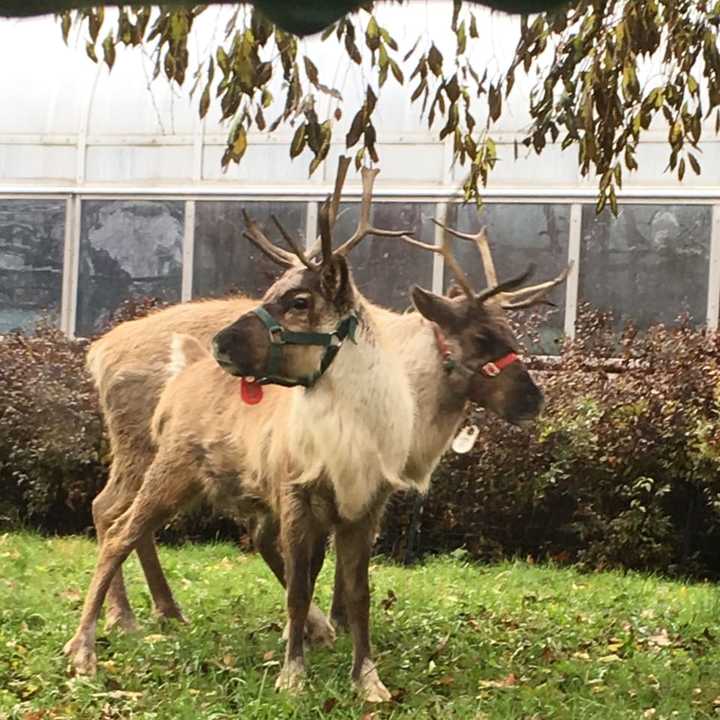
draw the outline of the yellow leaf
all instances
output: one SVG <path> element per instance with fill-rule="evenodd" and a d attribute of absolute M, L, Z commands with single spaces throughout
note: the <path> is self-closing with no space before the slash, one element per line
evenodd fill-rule
<path fill-rule="evenodd" d="M 605 656 L 598 658 L 598 661 L 604 663 L 611 663 L 620 661 L 622 659 L 616 654 L 612 653 Z"/>

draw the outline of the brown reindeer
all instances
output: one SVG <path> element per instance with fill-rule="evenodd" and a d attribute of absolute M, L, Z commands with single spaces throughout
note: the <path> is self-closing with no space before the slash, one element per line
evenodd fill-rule
<path fill-rule="evenodd" d="M 462 233 L 435 222 L 447 231 L 440 246 L 425 245 L 405 235 L 400 238 L 416 247 L 442 254 L 457 283 L 447 296 L 439 296 L 417 287 L 412 289 L 412 301 L 418 313 L 399 314 L 374 306 L 370 308 L 400 355 L 413 392 L 416 408 L 412 442 L 403 474 L 405 483 L 423 493 L 427 491 L 434 470 L 466 415 L 470 404 L 475 403 L 513 424 L 524 424 L 534 418 L 542 408 L 542 393 L 530 378 L 518 356 L 518 345 L 506 319 L 505 312 L 523 309 L 542 302 L 549 291 L 564 281 L 570 266 L 552 280 L 518 289 L 532 269 L 514 279 L 499 284 L 485 229 L 475 234 Z M 448 235 L 473 242 L 480 251 L 488 289 L 474 293 L 469 280 L 454 257 L 448 239 Z M 333 627 L 348 628 L 344 594 L 343 564 L 338 557 L 331 614 Z M 262 534 L 265 546 L 276 542 L 277 524 L 271 516 L 265 516 Z M 317 542 L 313 564 L 319 570 L 323 564 L 326 542 Z M 324 617 L 318 608 L 314 618 L 315 628 L 326 627 Z M 276 575 L 282 576 L 282 568 L 275 568 Z"/>
<path fill-rule="evenodd" d="M 370 658 L 368 564 L 379 499 L 404 484 L 400 478 L 410 444 L 415 403 L 399 358 L 387 350 L 387 338 L 373 319 L 353 282 L 342 249 L 332 253 L 329 202 L 321 215 L 322 263 L 313 265 L 298 248 L 293 248 L 303 264 L 293 266 L 268 290 L 260 306 L 243 315 L 213 338 L 214 354 L 184 367 L 183 339 L 175 343 L 172 370 L 153 417 L 152 436 L 158 450 L 131 505 L 104 532 L 94 577 L 88 590 L 79 627 L 64 649 L 78 673 L 94 673 L 96 663 L 94 648 L 96 621 L 112 578 L 129 553 L 178 511 L 203 495 L 223 507 L 233 507 L 240 516 L 271 512 L 279 521 L 289 624 L 285 664 L 277 681 L 278 688 L 299 688 L 304 677 L 303 636 L 315 581 L 311 565 L 316 544 L 333 529 L 339 558 L 345 567 L 343 591 L 354 648 L 352 679 L 367 700 L 377 701 L 389 698 Z M 285 385 L 295 389 L 270 388 L 257 404 L 264 382 Z M 238 400 L 239 389 L 247 403 Z"/>

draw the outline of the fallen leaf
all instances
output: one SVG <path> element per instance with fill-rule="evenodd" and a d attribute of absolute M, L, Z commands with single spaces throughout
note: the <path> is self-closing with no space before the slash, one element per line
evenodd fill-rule
<path fill-rule="evenodd" d="M 436 684 L 447 686 L 454 685 L 454 677 L 450 675 L 445 675 L 436 680 Z"/>
<path fill-rule="evenodd" d="M 658 634 L 647 637 L 649 643 L 658 647 L 666 647 L 671 645 L 672 641 L 669 637 L 666 629 L 662 629 Z"/>
<path fill-rule="evenodd" d="M 449 633 L 440 640 L 430 656 L 435 657 L 442 653 L 446 648 L 448 644 L 450 637 Z"/>
<path fill-rule="evenodd" d="M 222 662 L 225 667 L 232 668 L 236 666 L 236 660 L 234 656 L 230 654 L 225 654 L 222 659 Z"/>
<path fill-rule="evenodd" d="M 598 661 L 604 663 L 611 663 L 620 661 L 622 659 L 616 654 L 612 653 L 598 658 Z"/>
<path fill-rule="evenodd" d="M 264 653 L 263 658 L 264 661 L 269 661 L 273 659 L 276 652 L 272 650 L 268 650 L 268 651 Z"/>
<path fill-rule="evenodd" d="M 166 638 L 166 636 L 162 634 L 152 634 L 145 636 L 145 642 L 152 643 L 164 641 Z"/>
<path fill-rule="evenodd" d="M 381 606 L 386 612 L 390 610 L 397 601 L 397 597 L 393 590 L 389 589 L 386 597 L 380 603 Z"/>
<path fill-rule="evenodd" d="M 322 709 L 325 714 L 329 714 L 334 708 L 337 704 L 337 698 L 332 697 L 325 700 L 323 704 Z"/>
<path fill-rule="evenodd" d="M 518 678 L 513 672 L 503 678 L 496 680 L 482 680 L 478 683 L 481 688 L 496 688 L 511 687 L 518 684 Z"/>

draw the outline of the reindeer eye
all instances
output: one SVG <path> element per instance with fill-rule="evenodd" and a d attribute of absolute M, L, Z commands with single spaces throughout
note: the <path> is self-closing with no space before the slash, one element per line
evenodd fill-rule
<path fill-rule="evenodd" d="M 309 301 L 307 297 L 296 297 L 292 300 L 291 305 L 292 309 L 299 310 L 305 310 L 309 309 Z"/>

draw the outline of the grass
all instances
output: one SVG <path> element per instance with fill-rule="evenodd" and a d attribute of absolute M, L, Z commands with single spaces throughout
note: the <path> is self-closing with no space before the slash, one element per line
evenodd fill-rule
<path fill-rule="evenodd" d="M 282 593 L 258 557 L 240 554 L 230 545 L 189 546 L 161 551 L 170 580 L 192 624 L 163 626 L 152 617 L 150 602 L 135 559 L 127 563 L 129 587 L 143 627 L 139 635 L 98 634 L 99 675 L 92 680 L 69 677 L 60 649 L 73 632 L 94 560 L 94 544 L 81 538 L 46 539 L 26 534 L 0 535 L 0 717 L 25 720 L 80 719 L 193 720 L 311 718 L 351 719 L 420 718 L 488 720 L 525 719 L 707 718 L 720 716 L 720 591 L 710 584 L 684 584 L 636 574 L 605 573 L 585 576 L 571 569 L 533 566 L 519 562 L 490 566 L 469 565 L 460 557 L 443 557 L 411 569 L 380 563 L 373 567 L 372 632 L 380 672 L 395 701 L 379 708 L 363 706 L 349 688 L 350 641 L 341 636 L 334 649 L 309 652 L 310 684 L 300 698 L 275 693 L 273 686 L 283 652 L 279 633 L 284 619 Z M 322 607 L 328 607 L 333 564 L 329 561 L 320 579 L 318 595 Z"/>

